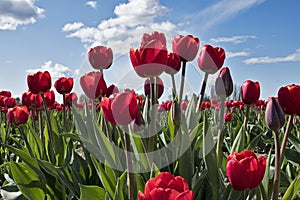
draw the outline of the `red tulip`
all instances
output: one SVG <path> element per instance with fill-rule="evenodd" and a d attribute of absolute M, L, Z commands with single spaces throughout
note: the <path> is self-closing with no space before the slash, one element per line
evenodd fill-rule
<path fill-rule="evenodd" d="M 119 91 L 118 87 L 113 84 L 111 85 L 107 88 L 107 91 L 106 96 L 108 97 L 112 94 L 120 92 Z"/>
<path fill-rule="evenodd" d="M 16 106 L 16 99 L 11 97 L 7 97 L 3 99 L 4 106 L 8 108 L 12 108 Z"/>
<path fill-rule="evenodd" d="M 27 76 L 27 83 L 30 91 L 35 94 L 44 93 L 50 90 L 51 86 L 51 77 L 49 72 L 48 71 L 42 72 L 39 71 L 39 72 Z"/>
<path fill-rule="evenodd" d="M 292 84 L 280 88 L 278 92 L 278 100 L 285 114 L 291 115 L 298 114 L 299 116 L 300 112 L 300 86 L 298 85 Z"/>
<path fill-rule="evenodd" d="M 111 48 L 108 48 L 104 46 L 97 46 L 95 47 L 90 49 L 88 53 L 88 59 L 90 63 L 94 69 L 107 69 L 112 65 L 113 57 L 113 53 Z"/>
<path fill-rule="evenodd" d="M 162 79 L 159 76 L 158 79 L 158 83 L 156 83 L 158 89 L 157 94 L 157 99 L 161 97 L 164 91 L 164 87 Z M 145 96 L 150 96 L 150 80 L 149 78 L 145 80 L 144 86 L 144 90 Z"/>
<path fill-rule="evenodd" d="M 77 94 L 73 92 L 74 93 L 69 93 L 65 95 L 65 101 L 67 106 L 71 106 L 72 104 L 76 105 L 78 100 L 78 98 Z"/>
<path fill-rule="evenodd" d="M 159 200 L 157 199 L 166 200 L 192 200 L 194 199 L 194 195 L 192 191 L 189 188 L 188 184 L 184 178 L 180 176 L 174 176 L 168 172 L 162 172 L 154 178 L 149 179 L 145 186 L 143 194 L 140 190 L 138 196 L 138 200 Z"/>
<path fill-rule="evenodd" d="M 185 61 L 185 62 L 194 60 L 195 56 L 196 57 L 199 47 L 200 43 L 200 40 L 199 39 L 192 36 L 193 35 L 188 35 L 184 36 L 180 35 L 178 36 L 173 38 L 172 43 L 172 47 L 173 53 L 177 54 L 181 59 L 181 61 Z"/>
<path fill-rule="evenodd" d="M 172 53 L 169 53 L 168 56 L 167 62 L 167 66 L 165 68 L 165 72 L 168 74 L 173 74 L 177 73 L 180 69 L 181 65 L 181 61 L 180 57 L 176 54 Z"/>
<path fill-rule="evenodd" d="M 44 94 L 45 99 L 47 107 L 50 108 L 52 108 L 55 102 L 55 94 L 53 90 L 52 90 L 50 91 L 49 91 L 45 93 Z"/>
<path fill-rule="evenodd" d="M 144 78 L 157 76 L 161 74 L 164 70 L 167 62 L 167 57 L 168 53 L 166 47 L 163 42 L 162 44 L 161 37 L 153 39 L 152 40 L 146 43 L 142 43 L 141 47 L 137 49 L 130 48 L 130 59 L 134 69 L 139 76 Z"/>
<path fill-rule="evenodd" d="M 12 96 L 10 91 L 0 91 L 0 96 L 12 97 L 10 96 Z"/>
<path fill-rule="evenodd" d="M 232 119 L 232 113 L 225 113 L 224 116 L 224 121 L 226 122 L 230 122 Z"/>
<path fill-rule="evenodd" d="M 264 176 L 265 171 L 266 167 L 266 157 L 264 156 L 259 157 L 261 158 L 257 158 L 256 154 L 252 151 L 248 150 L 245 150 L 239 153 L 233 152 L 228 156 L 227 161 L 226 170 L 227 176 L 233 188 L 237 190 L 241 190 L 252 189 L 260 185 Z"/>
<path fill-rule="evenodd" d="M 141 40 L 141 45 L 140 45 L 142 49 L 150 42 L 153 40 L 157 40 L 161 42 L 163 46 L 166 46 L 166 38 L 164 34 L 165 33 L 162 33 L 155 31 L 150 34 L 144 33 Z"/>
<path fill-rule="evenodd" d="M 241 88 L 241 93 L 242 99 L 245 104 L 253 104 L 257 102 L 259 98 L 260 94 L 260 86 L 259 82 L 254 82 L 250 80 L 246 80 L 242 85 Z"/>
<path fill-rule="evenodd" d="M 217 72 L 222 66 L 224 62 L 225 58 L 225 50 L 219 47 L 212 47 L 211 45 L 205 44 L 200 50 L 198 60 L 198 65 L 201 70 L 209 74 L 213 74 Z"/>
<path fill-rule="evenodd" d="M 13 108 L 8 109 L 7 116 L 7 118 L 10 123 L 15 126 L 18 126 L 26 123 L 28 119 L 28 108 L 25 106 L 16 106 Z"/>
<path fill-rule="evenodd" d="M 109 122 L 115 125 L 124 125 L 128 124 L 133 121 L 136 117 L 138 112 L 139 112 L 136 95 L 134 92 L 124 92 L 122 93 L 118 93 L 112 94 L 109 98 L 107 97 L 102 98 L 101 105 L 102 110 L 105 117 Z"/>
<path fill-rule="evenodd" d="M 233 82 L 231 76 L 230 71 L 228 67 L 223 67 L 225 68 L 222 68 L 215 82 L 215 89 L 216 93 L 219 97 L 224 98 L 228 97 L 232 94 L 233 90 Z"/>
<path fill-rule="evenodd" d="M 57 80 L 56 81 L 54 85 L 54 86 L 56 89 L 58 93 L 63 94 L 70 93 L 73 87 L 73 78 L 68 78 L 62 77 Z"/>
<path fill-rule="evenodd" d="M 42 96 L 39 94 L 34 94 L 31 92 L 26 92 L 22 94 L 22 104 L 26 106 L 30 109 L 32 109 L 41 110 L 43 107 Z"/>
<path fill-rule="evenodd" d="M 91 99 L 96 99 L 100 97 L 105 95 L 107 91 L 107 88 L 106 83 L 101 73 L 99 72 L 89 72 L 81 77 L 80 80 L 80 84 L 85 94 Z"/>

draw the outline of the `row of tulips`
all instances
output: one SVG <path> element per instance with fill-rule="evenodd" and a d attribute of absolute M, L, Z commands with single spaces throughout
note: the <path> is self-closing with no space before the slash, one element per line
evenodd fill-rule
<path fill-rule="evenodd" d="M 23 93 L 21 104 L 14 99 L 9 91 L 0 91 L 1 123 L 1 166 L 1 194 L 3 199 L 16 199 L 20 198 L 35 199 L 134 199 L 144 200 L 163 199 L 169 200 L 212 199 L 290 199 L 299 197 L 300 179 L 299 167 L 300 145 L 300 136 L 298 125 L 300 86 L 293 84 L 280 88 L 276 97 L 272 97 L 265 101 L 260 100 L 260 84 L 247 79 L 241 86 L 241 101 L 228 100 L 233 91 L 233 82 L 229 67 L 223 67 L 226 52 L 221 48 L 205 44 L 199 50 L 200 40 L 190 35 L 175 37 L 172 41 L 172 52 L 168 51 L 164 33 L 154 32 L 142 36 L 140 46 L 129 50 L 130 60 L 137 75 L 145 79 L 143 96 L 130 89 L 120 91 L 114 84 L 107 87 L 104 71 L 112 66 L 113 58 L 112 49 L 102 46 L 92 47 L 88 53 L 88 60 L 95 71 L 84 74 L 80 79 L 80 85 L 87 98 L 85 102 L 78 102 L 77 94 L 73 92 L 73 78 L 63 77 L 55 81 L 54 86 L 57 92 L 63 96 L 63 104 L 58 104 L 55 99 L 49 72 L 38 72 L 27 76 L 28 91 Z M 199 95 L 194 94 L 188 101 L 182 101 L 185 79 L 186 64 L 197 57 L 198 66 L 205 74 Z M 163 81 L 159 76 L 164 72 L 169 74 L 173 84 L 173 101 L 158 103 L 164 91 Z M 216 97 L 209 102 L 203 101 L 208 75 L 219 72 L 215 82 Z M 176 89 L 174 75 L 181 70 L 181 81 L 179 91 Z"/>

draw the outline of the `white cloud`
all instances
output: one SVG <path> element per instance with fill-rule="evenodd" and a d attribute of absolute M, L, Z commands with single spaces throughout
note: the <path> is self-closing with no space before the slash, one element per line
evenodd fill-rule
<path fill-rule="evenodd" d="M 240 57 L 244 57 L 249 55 L 249 52 L 245 51 L 242 51 L 238 52 L 226 52 L 226 58 Z"/>
<path fill-rule="evenodd" d="M 293 62 L 300 61 L 300 49 L 297 49 L 294 53 L 283 57 L 273 57 L 273 58 L 268 56 L 262 57 L 256 57 L 244 60 L 243 63 L 248 64 L 269 64 L 283 62 Z"/>
<path fill-rule="evenodd" d="M 96 8 L 97 6 L 97 2 L 95 1 L 89 1 L 85 4 L 91 7 L 92 8 Z"/>
<path fill-rule="evenodd" d="M 130 0 L 126 3 L 122 3 L 116 6 L 114 10 L 115 17 L 100 22 L 97 27 L 88 27 L 79 22 L 70 23 L 65 25 L 61 30 L 67 33 L 67 37 L 75 37 L 80 38 L 83 43 L 89 43 L 89 46 L 104 45 L 112 48 L 114 53 L 118 55 L 128 53 L 131 47 L 136 47 L 140 42 L 143 33 L 149 33 L 156 31 L 165 32 L 167 39 L 171 39 L 178 34 L 177 25 L 169 21 L 161 21 L 157 20 L 158 17 L 166 13 L 168 10 L 165 6 L 161 5 L 158 0 Z"/>
<path fill-rule="evenodd" d="M 244 10 L 248 9 L 256 5 L 263 3 L 266 0 L 249 0 L 245 1 L 229 0 L 222 0 L 217 3 L 205 9 L 200 11 L 196 16 L 193 16 L 194 19 L 195 17 L 200 27 L 204 29 L 208 29 L 217 24 L 223 22 L 233 16 Z"/>
<path fill-rule="evenodd" d="M 225 37 L 214 38 L 210 39 L 211 42 L 216 43 L 232 43 L 237 44 L 242 43 L 247 41 L 247 39 L 254 39 L 257 37 L 252 35 L 251 36 L 245 35 L 241 35 L 241 36 Z"/>
<path fill-rule="evenodd" d="M 16 30 L 17 27 L 21 25 L 32 24 L 36 22 L 37 18 L 40 18 L 44 16 L 44 14 L 45 10 L 36 6 L 35 4 L 36 0 L 1 0 L 0 3 L 0 30 Z"/>

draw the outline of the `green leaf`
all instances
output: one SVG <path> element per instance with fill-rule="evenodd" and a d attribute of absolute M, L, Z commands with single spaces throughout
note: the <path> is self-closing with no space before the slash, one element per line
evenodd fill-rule
<path fill-rule="evenodd" d="M 268 200 L 271 195 L 272 194 L 268 194 L 270 189 L 269 187 L 270 179 L 270 169 L 272 153 L 272 148 L 269 152 L 266 163 L 266 168 L 265 173 L 263 178 L 262 183 L 260 186 L 260 189 L 264 200 Z"/>
<path fill-rule="evenodd" d="M 300 187 L 300 177 L 297 177 L 290 185 L 284 195 L 282 199 L 283 200 L 288 200 L 293 199 L 298 195 Z"/>
<path fill-rule="evenodd" d="M 293 149 L 290 149 L 286 148 L 285 150 L 285 154 L 284 154 L 286 159 L 299 168 L 300 166 L 300 153 L 297 151 Z"/>
<path fill-rule="evenodd" d="M 11 162 L 10 164 L 13 177 L 14 180 L 16 184 L 24 196 L 28 199 L 37 200 L 46 198 L 45 197 L 45 192 L 44 194 L 45 186 L 40 181 L 38 176 L 35 172 L 35 171 L 30 168 L 26 163 L 17 163 Z"/>
<path fill-rule="evenodd" d="M 198 122 L 198 120 L 200 117 L 200 112 L 196 113 L 196 110 L 195 110 L 197 102 L 197 98 L 195 94 L 194 93 L 190 101 L 189 102 L 187 109 L 186 107 L 185 116 L 188 130 L 192 130 L 193 129 L 197 126 Z"/>
<path fill-rule="evenodd" d="M 231 148 L 231 152 L 241 152 L 244 148 L 245 138 L 245 134 L 243 130 L 243 126 L 241 126 L 239 131 L 237 135 L 234 140 L 233 144 Z"/>
<path fill-rule="evenodd" d="M 124 200 L 124 186 L 126 183 L 126 179 L 127 175 L 126 174 L 128 173 L 124 172 L 123 173 L 118 179 L 117 177 L 117 182 L 116 189 L 114 197 L 115 200 Z"/>
<path fill-rule="evenodd" d="M 82 185 L 80 185 L 80 200 L 94 200 L 105 199 L 106 193 L 104 189 L 98 186 Z"/>

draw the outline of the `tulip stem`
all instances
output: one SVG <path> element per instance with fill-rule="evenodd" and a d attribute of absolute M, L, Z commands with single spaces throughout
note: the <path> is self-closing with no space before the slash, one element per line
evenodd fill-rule
<path fill-rule="evenodd" d="M 202 84 L 200 93 L 196 108 L 196 113 L 198 113 L 202 103 L 204 96 L 207 82 L 208 78 L 208 75 L 210 74 L 206 73 L 205 74 Z"/>
<path fill-rule="evenodd" d="M 136 199 L 136 184 L 134 174 L 132 173 L 133 171 L 132 159 L 131 155 L 130 138 L 128 134 L 129 132 L 129 130 L 127 126 L 124 126 L 124 133 L 125 147 L 125 151 L 127 170 L 128 190 L 128 199 Z"/>
<path fill-rule="evenodd" d="M 294 115 L 290 115 L 287 123 L 286 130 L 284 134 L 284 137 L 281 145 L 280 154 L 280 167 L 283 161 L 285 149 L 286 145 L 289 135 L 292 122 L 293 116 Z"/>
<path fill-rule="evenodd" d="M 21 127 L 20 125 L 19 130 L 23 138 L 28 150 L 31 157 L 34 158 L 34 156 L 33 152 L 29 143 L 26 135 L 22 126 Z"/>
<path fill-rule="evenodd" d="M 43 124 L 43 120 L 42 111 L 40 111 L 38 112 L 39 122 L 39 127 L 40 137 L 41 141 L 44 155 L 46 154 L 45 139 L 44 132 Z"/>
<path fill-rule="evenodd" d="M 67 132 L 67 126 L 66 119 L 67 121 L 66 112 L 66 103 L 65 94 L 63 94 L 63 115 L 64 123 L 63 121 L 64 124 L 63 125 L 64 129 L 63 127 L 64 132 Z"/>
<path fill-rule="evenodd" d="M 280 164 L 281 166 L 280 159 L 280 146 L 279 133 L 278 131 L 274 131 L 274 135 L 275 153 L 275 170 L 274 174 L 273 191 L 273 200 L 277 200 L 278 198 L 280 179 Z"/>
<path fill-rule="evenodd" d="M 177 96 L 176 87 L 174 74 L 171 74 L 171 77 L 173 89 L 173 96 L 177 97 L 175 96 Z"/>
<path fill-rule="evenodd" d="M 53 134 L 51 121 L 50 116 L 48 111 L 46 102 L 44 94 L 41 94 L 43 102 L 44 112 L 45 112 L 47 125 L 48 131 L 49 140 L 49 144 L 52 150 L 51 152 L 50 150 L 50 158 L 52 163 L 54 164 L 56 163 L 55 158 L 56 153 L 55 150 L 53 142 L 55 141 L 53 141 L 53 137 L 52 133 Z"/>
<path fill-rule="evenodd" d="M 156 124 L 154 106 L 156 104 L 157 98 L 156 82 L 156 78 L 152 77 L 150 77 L 150 88 L 151 94 L 150 92 L 151 98 L 151 105 L 150 110 L 151 108 L 150 119 L 150 133 L 148 147 L 147 152 L 152 152 L 154 149 L 154 142 L 155 136 L 154 132 L 156 127 Z"/>
<path fill-rule="evenodd" d="M 217 147 L 217 164 L 218 168 L 221 168 L 222 164 L 222 147 L 224 135 L 223 129 L 224 123 L 224 119 L 225 103 L 225 98 L 222 98 L 221 101 L 221 108 L 219 118 L 218 136 Z"/>
<path fill-rule="evenodd" d="M 183 61 L 182 64 L 182 73 L 180 86 L 179 97 L 178 103 L 180 104 L 182 100 L 183 93 L 184 87 L 185 78 L 186 66 L 186 61 Z"/>

